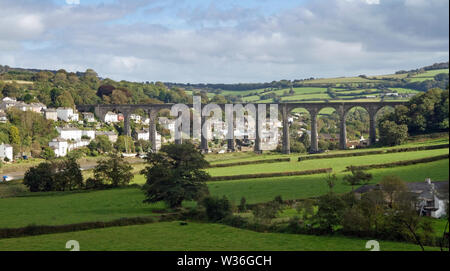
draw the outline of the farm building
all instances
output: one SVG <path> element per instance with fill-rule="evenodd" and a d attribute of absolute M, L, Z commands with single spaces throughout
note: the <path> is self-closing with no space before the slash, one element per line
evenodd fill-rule
<path fill-rule="evenodd" d="M 13 147 L 11 145 L 2 143 L 1 145 L 0 143 L 0 159 L 4 160 L 6 158 L 10 161 L 14 160 L 13 159 Z"/>
<path fill-rule="evenodd" d="M 435 218 L 439 218 L 446 215 L 446 206 L 449 200 L 449 181 L 439 182 L 433 182 L 428 178 L 423 182 L 416 182 L 406 183 L 408 190 L 413 193 L 417 196 L 417 202 L 416 206 L 419 213 L 424 216 L 430 216 Z M 379 184 L 375 185 L 364 185 L 360 187 L 354 191 L 357 195 L 360 195 L 368 192 L 372 190 L 379 189 Z"/>

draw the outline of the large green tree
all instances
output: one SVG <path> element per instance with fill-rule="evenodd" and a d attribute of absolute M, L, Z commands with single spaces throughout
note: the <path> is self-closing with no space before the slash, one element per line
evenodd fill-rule
<path fill-rule="evenodd" d="M 404 124 L 397 124 L 392 121 L 386 120 L 382 122 L 379 125 L 380 143 L 386 146 L 391 146 L 398 145 L 403 143 L 407 140 L 408 136 L 408 126 Z"/>
<path fill-rule="evenodd" d="M 114 187 L 116 187 L 128 184 L 134 176 L 132 172 L 133 167 L 118 154 L 114 152 L 115 153 L 110 153 L 108 159 L 103 159 L 99 161 L 94 169 L 94 178 L 101 181 L 103 183 L 109 184 Z"/>
<path fill-rule="evenodd" d="M 152 203 L 162 201 L 166 202 L 171 208 L 180 207 L 183 200 L 198 200 L 208 193 L 206 182 L 211 176 L 203 170 L 209 164 L 197 148 L 190 141 L 182 144 L 171 144 L 162 146 L 159 153 L 148 153 L 147 158 L 148 165 L 142 172 L 146 178 L 146 183 L 143 188 L 144 189 L 146 198 L 143 202 Z"/>

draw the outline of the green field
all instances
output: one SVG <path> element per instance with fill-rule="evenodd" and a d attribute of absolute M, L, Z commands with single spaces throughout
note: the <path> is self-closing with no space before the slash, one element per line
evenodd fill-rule
<path fill-rule="evenodd" d="M 449 73 L 449 70 L 447 69 L 440 69 L 438 70 L 430 70 L 423 73 L 418 74 L 411 77 L 410 81 L 413 82 L 419 82 L 427 80 L 433 80 L 434 76 L 441 73 Z"/>
<path fill-rule="evenodd" d="M 405 88 L 388 88 L 399 93 L 403 93 L 412 94 L 420 93 L 421 92 L 416 90 Z"/>
<path fill-rule="evenodd" d="M 289 157 L 296 161 L 299 156 L 304 156 L 307 154 L 297 154 L 293 153 L 289 155 L 284 155 L 284 154 L 268 152 L 261 154 L 257 155 L 251 152 L 231 152 L 233 153 L 215 154 L 211 153 L 206 155 L 206 160 L 213 164 L 221 163 L 219 164 L 233 163 L 243 161 L 248 161 L 269 159 L 284 158 Z M 446 144 L 450 143 L 448 137 L 444 137 L 442 138 L 432 139 L 428 139 L 421 141 L 417 141 L 411 142 L 398 146 L 392 147 L 388 147 L 363 149 L 345 150 L 334 150 L 327 153 L 331 154 L 343 153 L 360 152 L 364 152 L 370 150 L 383 150 L 400 148 L 411 147 L 428 146 Z M 316 155 L 322 155 L 321 153 Z M 406 160 L 406 158 L 402 160 Z"/>
<path fill-rule="evenodd" d="M 0 240 L 0 250 L 66 250 L 65 245 L 68 240 L 78 240 L 81 251 L 98 250 L 113 251 L 136 250 L 215 251 L 262 251 L 266 250 L 285 251 L 293 250 L 298 251 L 367 251 L 365 245 L 368 240 L 338 236 L 321 236 L 290 234 L 266 233 L 260 233 L 247 230 L 238 229 L 223 225 L 215 224 L 188 223 L 188 225 L 183 226 L 176 222 L 166 222 L 144 225 L 108 228 L 75 232 Z M 380 241 L 380 251 L 387 251 L 392 250 L 401 251 L 420 250 L 420 246 L 405 243 L 384 241 Z M 427 250 L 438 250 L 438 248 L 427 248 Z"/>
<path fill-rule="evenodd" d="M 209 183 L 209 188 L 212 195 L 226 195 L 234 204 L 239 204 L 240 199 L 244 196 L 249 203 L 258 203 L 273 200 L 276 196 L 281 195 L 283 199 L 298 199 L 314 197 L 325 194 L 329 191 L 325 181 L 326 174 L 318 174 L 320 175 L 278 177 L 255 179 L 223 181 Z M 439 181 L 448 180 L 449 172 L 448 166 L 449 160 L 445 160 L 422 164 L 385 169 L 377 169 L 366 171 L 373 174 L 372 184 L 380 181 L 383 176 L 392 175 L 396 175 L 409 182 L 420 182 L 425 180 L 425 178 L 430 178 L 435 181 Z M 338 180 L 332 191 L 342 193 L 351 191 L 351 186 L 343 183 L 342 180 L 343 174 L 337 174 Z"/>
<path fill-rule="evenodd" d="M 23 227 L 31 224 L 42 225 L 58 225 L 94 221 L 108 221 L 125 217 L 132 217 L 150 215 L 155 215 L 151 211 L 165 209 L 165 204 L 161 203 L 153 204 L 152 205 L 143 203 L 144 196 L 143 192 L 136 188 L 124 188 L 120 189 L 113 189 L 100 191 L 40 193 L 34 196 L 5 198 L 0 200 L 0 227 Z"/>
<path fill-rule="evenodd" d="M 142 203 L 144 196 L 142 191 L 137 188 L 124 188 L 100 191 L 72 192 L 39 193 L 35 196 L 5 198 L 0 200 L 0 206 L 8 206 L 0 209 L 0 227 L 19 227 L 32 224 L 57 225 L 90 221 L 108 221 L 124 217 L 152 215 L 152 211 L 165 208 L 165 205 L 161 203 L 152 205 Z M 225 195 L 231 199 L 234 203 L 238 204 L 241 197 L 246 197 L 248 203 L 266 202 L 272 200 L 275 196 L 280 195 L 285 199 L 298 199 L 318 196 L 328 191 L 323 175 L 313 175 L 309 176 L 298 176 L 214 182 L 208 184 L 211 194 L 220 196 Z M 430 163 L 385 169 L 377 169 L 369 171 L 374 175 L 374 182 L 379 181 L 385 175 L 397 175 L 408 181 L 423 181 L 427 176 L 435 180 L 448 180 L 448 160 L 443 160 Z M 351 187 L 339 180 L 333 190 L 340 193 L 350 191 Z M 144 178 L 140 175 L 135 178 L 140 178 L 139 182 L 143 182 Z M 343 178 L 341 173 L 338 178 Z"/>
<path fill-rule="evenodd" d="M 76 232 L 7 239 L 0 239 L 0 250 L 63 250 L 66 240 L 80 240 L 82 250 L 364 250 L 365 239 L 338 237 L 261 233 L 228 227 L 223 225 L 191 223 L 187 226 L 180 226 L 178 222 L 157 223 L 145 225 L 107 228 Z M 31 193 L 21 193 L 25 196 L 4 198 L 0 199 L 0 228 L 15 228 L 30 225 L 62 225 L 75 223 L 99 221 L 109 221 L 126 217 L 149 216 L 159 216 L 162 210 L 168 210 L 162 202 L 150 205 L 143 203 L 144 195 L 139 186 L 123 188 L 97 191 Z M 338 180 L 332 191 L 339 193 L 351 192 L 352 187 L 341 180 L 349 172 L 343 172 L 346 166 L 385 163 L 404 160 L 409 160 L 449 153 L 448 148 L 441 149 L 351 157 L 297 161 L 299 154 L 286 155 L 269 153 L 257 155 L 251 152 L 242 153 L 208 154 L 205 158 L 212 163 L 222 163 L 290 157 L 292 162 L 283 162 L 207 169 L 214 176 L 270 172 L 282 172 L 332 167 L 337 174 Z M 325 182 L 326 174 L 208 182 L 210 193 L 217 196 L 227 196 L 236 206 L 244 196 L 249 204 L 267 202 L 279 195 L 284 199 L 302 199 L 320 196 L 330 191 Z M 396 175 L 408 182 L 423 182 L 427 177 L 435 181 L 447 181 L 449 177 L 449 159 L 414 165 L 368 170 L 374 177 L 370 184 L 378 183 L 386 175 Z M 434 139 L 418 138 L 414 141 L 394 148 L 398 148 L 442 144 L 448 143 L 448 136 Z M 418 246 L 411 244 L 391 242 L 381 242 L 381 250 L 419 250 Z M 437 232 L 445 226 L 443 220 L 433 220 L 433 226 Z M 142 184 L 146 181 L 142 175 L 136 175 L 133 183 Z M 367 149 L 333 151 L 329 153 L 356 152 L 367 151 Z M 17 183 L 0 184 L 0 192 L 7 186 L 23 186 Z M 143 168 L 143 164 L 135 164 L 135 173 Z M 184 202 L 183 206 L 193 206 L 195 202 Z"/>
<path fill-rule="evenodd" d="M 355 166 L 360 165 L 386 163 L 404 160 L 409 160 L 449 153 L 449 149 L 437 149 L 435 150 L 431 150 L 412 152 L 408 152 L 406 156 L 405 153 L 393 153 L 373 155 L 337 158 L 312 160 L 308 160 L 300 162 L 295 160 L 290 162 L 284 162 L 264 164 L 259 164 L 227 167 L 213 168 L 206 170 L 213 176 L 230 176 L 242 174 L 268 173 L 273 172 L 281 172 L 300 171 L 323 168 L 333 168 L 334 171 L 339 172 L 345 170 L 346 166 L 355 165 Z"/>

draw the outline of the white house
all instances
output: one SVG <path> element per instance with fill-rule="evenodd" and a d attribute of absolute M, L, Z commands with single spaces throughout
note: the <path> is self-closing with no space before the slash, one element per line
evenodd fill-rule
<path fill-rule="evenodd" d="M 68 151 L 72 151 L 72 150 L 88 146 L 91 140 L 85 140 L 83 139 L 81 140 L 69 143 L 68 146 Z"/>
<path fill-rule="evenodd" d="M 67 140 L 72 140 L 77 141 L 81 140 L 82 134 L 83 136 L 83 131 L 77 128 L 65 127 L 58 127 L 56 128 L 59 133 L 61 138 Z"/>
<path fill-rule="evenodd" d="M 82 115 L 83 113 L 83 117 L 85 121 L 90 122 L 95 122 L 95 118 L 93 113 L 89 112 L 83 112 Z"/>
<path fill-rule="evenodd" d="M 107 112 L 104 117 L 104 122 L 109 124 L 110 123 L 115 123 L 119 122 L 118 116 L 119 115 L 113 112 Z"/>
<path fill-rule="evenodd" d="M 2 110 L 0 110 L 0 123 L 6 123 L 8 120 L 6 113 Z"/>
<path fill-rule="evenodd" d="M 8 109 L 8 108 L 16 105 L 17 104 L 17 100 L 15 98 L 5 97 L 2 100 L 1 104 L 0 102 L 0 109 L 4 110 Z"/>
<path fill-rule="evenodd" d="M 43 113 L 41 112 L 47 109 L 46 105 L 45 105 L 41 103 L 33 103 L 29 104 L 29 109 L 27 109 L 37 113 Z"/>
<path fill-rule="evenodd" d="M 67 155 L 69 145 L 67 140 L 60 138 L 56 138 L 49 142 L 50 149 L 51 147 L 54 151 L 56 156 L 59 157 L 63 157 Z"/>
<path fill-rule="evenodd" d="M 82 130 L 82 138 L 83 136 L 85 137 L 89 137 L 91 139 L 95 139 L 96 132 L 94 131 L 96 130 Z"/>
<path fill-rule="evenodd" d="M 57 110 L 52 108 L 49 108 L 44 110 L 44 117 L 49 120 L 57 121 L 58 119 Z"/>
<path fill-rule="evenodd" d="M 136 139 L 139 140 L 149 140 L 149 129 L 143 129 L 145 130 L 136 131 Z"/>
<path fill-rule="evenodd" d="M 71 108 L 65 108 L 59 107 L 61 108 L 57 108 L 57 115 L 58 119 L 68 122 L 71 121 L 78 121 L 79 119 L 79 117 L 77 113 Z"/>
<path fill-rule="evenodd" d="M 0 143 L 0 159 L 5 160 L 3 159 L 8 158 L 9 161 L 12 161 L 13 159 L 13 147 L 11 145 L 2 143 L 1 145 Z"/>
<path fill-rule="evenodd" d="M 149 135 L 150 137 L 149 129 L 145 129 L 136 132 L 136 139 L 139 140 L 144 140 L 149 141 Z M 161 139 L 162 141 L 161 135 L 155 131 L 156 141 L 156 148 L 158 151 L 161 147 Z"/>
<path fill-rule="evenodd" d="M 130 120 L 132 120 L 137 123 L 141 123 L 142 119 L 140 115 L 135 114 L 131 114 L 130 116 Z"/>

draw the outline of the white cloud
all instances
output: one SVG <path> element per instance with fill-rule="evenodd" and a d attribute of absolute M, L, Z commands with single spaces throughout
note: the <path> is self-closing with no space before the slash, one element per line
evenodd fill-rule
<path fill-rule="evenodd" d="M 126 19 L 134 16 L 139 8 L 146 6 L 151 0 L 120 1 L 102 5 L 56 6 L 49 0 L 44 0 L 35 6 L 22 4 L 11 0 L 0 0 L 0 63 L 17 66 L 55 69 L 64 68 L 68 70 L 94 68 L 102 77 L 143 81 L 214 82 L 248 82 L 315 77 L 368 74 L 412 68 L 448 60 L 448 0 L 431 0 L 424 6 L 418 9 L 410 5 L 419 4 L 420 0 L 392 0 L 388 1 L 362 0 L 315 0 L 295 8 L 281 12 L 269 17 L 247 8 L 232 7 L 228 9 L 213 6 L 176 12 L 176 20 L 185 20 L 184 28 L 142 22 L 132 23 Z M 125 20 L 120 25 L 116 20 Z M 154 12 L 164 12 L 162 8 Z"/>

